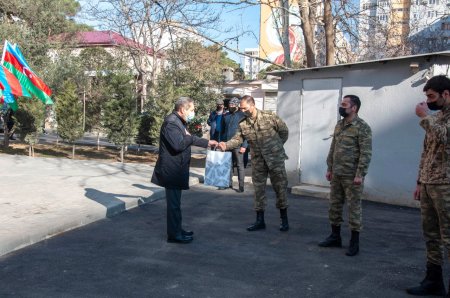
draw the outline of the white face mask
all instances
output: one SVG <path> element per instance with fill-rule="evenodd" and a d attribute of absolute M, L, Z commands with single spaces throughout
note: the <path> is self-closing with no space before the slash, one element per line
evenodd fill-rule
<path fill-rule="evenodd" d="M 194 119 L 195 115 L 195 111 L 191 111 L 187 116 L 186 118 L 186 122 L 190 122 Z"/>

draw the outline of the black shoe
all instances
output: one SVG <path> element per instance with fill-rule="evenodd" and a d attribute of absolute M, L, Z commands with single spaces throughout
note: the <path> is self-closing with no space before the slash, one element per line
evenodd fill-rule
<path fill-rule="evenodd" d="M 282 231 L 288 231 L 289 229 L 288 219 L 287 214 L 287 210 L 286 208 L 284 209 L 280 209 L 280 216 L 281 222 L 279 230 Z"/>
<path fill-rule="evenodd" d="M 429 295 L 442 296 L 446 295 L 445 290 L 445 286 L 443 281 L 442 272 L 442 267 L 431 263 L 427 263 L 427 271 L 426 276 L 419 286 L 406 289 L 406 292 L 411 295 L 420 296 L 425 296 Z"/>
<path fill-rule="evenodd" d="M 342 247 L 342 242 L 340 234 L 340 226 L 332 225 L 331 227 L 332 229 L 332 233 L 323 241 L 318 244 L 318 246 L 323 247 Z"/>
<path fill-rule="evenodd" d="M 167 242 L 172 243 L 181 243 L 183 244 L 192 242 L 193 238 L 194 237 L 190 236 L 182 235 L 183 236 L 173 237 L 175 238 L 169 237 L 168 236 Z"/>
<path fill-rule="evenodd" d="M 345 254 L 348 256 L 355 256 L 359 251 L 359 231 L 353 231 L 352 229 L 351 234 L 351 238 L 347 252 Z"/>
<path fill-rule="evenodd" d="M 257 213 L 256 222 L 252 225 L 247 228 L 247 231 L 254 231 L 264 229 L 266 228 L 264 220 L 264 211 L 257 211 Z"/>
<path fill-rule="evenodd" d="M 187 236 L 193 236 L 194 234 L 194 232 L 192 231 L 186 231 L 182 229 L 182 235 Z"/>
<path fill-rule="evenodd" d="M 244 191 L 244 187 L 242 186 L 240 186 L 238 190 L 235 191 L 239 193 L 245 192 Z"/>

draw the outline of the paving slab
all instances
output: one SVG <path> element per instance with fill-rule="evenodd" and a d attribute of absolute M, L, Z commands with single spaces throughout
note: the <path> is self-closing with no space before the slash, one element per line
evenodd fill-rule
<path fill-rule="evenodd" d="M 97 161 L 76 160 L 57 158 L 32 158 L 23 156 L 0 154 L 0 179 L 2 187 L 0 193 L 0 256 L 58 234 L 117 214 L 135 207 L 164 197 L 164 189 L 150 183 L 150 178 L 153 172 L 153 167 L 148 164 L 135 164 L 109 163 Z M 190 185 L 196 184 L 203 180 L 203 169 L 193 169 L 191 173 Z"/>

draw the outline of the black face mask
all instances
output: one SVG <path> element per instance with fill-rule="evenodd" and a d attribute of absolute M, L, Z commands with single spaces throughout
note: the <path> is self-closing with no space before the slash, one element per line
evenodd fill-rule
<path fill-rule="evenodd" d="M 427 101 L 427 105 L 430 110 L 434 110 L 434 111 L 438 110 L 442 110 L 443 106 L 444 105 L 438 105 L 437 103 L 437 99 L 436 101 L 428 103 Z"/>
<path fill-rule="evenodd" d="M 341 116 L 345 118 L 350 115 L 346 112 L 346 108 L 340 107 L 339 108 L 339 112 L 340 116 Z"/>
<path fill-rule="evenodd" d="M 237 111 L 239 109 L 236 107 L 230 107 L 229 110 L 232 114 L 233 113 Z"/>

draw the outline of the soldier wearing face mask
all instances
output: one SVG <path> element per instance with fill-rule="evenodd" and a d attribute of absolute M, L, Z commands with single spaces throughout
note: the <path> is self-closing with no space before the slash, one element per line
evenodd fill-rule
<path fill-rule="evenodd" d="M 221 139 L 225 142 L 231 139 L 235 134 L 239 127 L 240 122 L 245 119 L 245 116 L 239 109 L 240 100 L 237 98 L 233 98 L 229 101 L 228 108 L 229 112 L 223 118 L 223 125 L 224 131 L 223 135 Z M 244 192 L 244 180 L 245 176 L 244 167 L 244 154 L 248 146 L 247 140 L 244 140 L 238 148 L 231 150 L 232 154 L 233 169 L 235 164 L 237 168 L 239 188 L 238 188 L 237 192 Z M 230 188 L 232 185 L 232 181 L 233 171 L 231 171 L 230 184 Z"/>
<path fill-rule="evenodd" d="M 329 213 L 329 217 L 332 233 L 323 241 L 318 244 L 321 247 L 342 247 L 342 242 L 340 232 L 341 229 L 343 206 L 346 200 L 349 208 L 349 224 L 351 231 L 351 237 L 349 246 L 346 256 L 355 256 L 359 251 L 359 235 L 361 228 L 361 221 L 362 217 L 361 202 L 364 178 L 366 176 L 371 158 L 372 137 L 369 125 L 358 116 L 358 112 L 361 105 L 360 99 L 354 95 L 345 95 L 339 108 L 339 114 L 344 118 L 339 120 L 335 128 L 332 141 L 327 159 L 327 163 L 328 167 L 326 175 L 326 179 L 331 182 Z"/>
<path fill-rule="evenodd" d="M 255 106 L 255 102 L 252 96 L 245 96 L 241 99 L 240 106 L 240 110 L 247 116 L 246 119 L 240 122 L 238 130 L 231 140 L 219 143 L 220 149 L 224 151 L 239 148 L 246 138 L 251 147 L 252 179 L 255 191 L 254 204 L 256 215 L 256 222 L 247 228 L 248 231 L 253 231 L 265 229 L 264 212 L 266 205 L 265 189 L 268 176 L 270 177 L 272 185 L 276 194 L 276 206 L 280 211 L 281 224 L 280 225 L 280 231 L 288 231 L 289 228 L 287 214 L 287 186 L 288 184 L 285 166 L 286 155 L 283 147 L 288 138 L 288 127 L 275 113 L 258 110 Z"/>
<path fill-rule="evenodd" d="M 423 234 L 425 239 L 427 256 L 426 275 L 419 286 L 406 289 L 409 294 L 418 296 L 433 295 L 450 297 L 450 287 L 446 295 L 442 272 L 443 256 L 443 247 L 447 249 L 447 259 L 450 260 L 450 144 L 450 79 L 442 75 L 429 79 L 423 89 L 427 98 L 426 102 L 419 103 L 416 107 L 416 114 L 420 119 L 419 124 L 426 131 L 420 163 L 416 189 L 414 195 L 415 200 L 420 200 Z M 439 112 L 430 115 L 429 110 L 434 110 Z"/>

